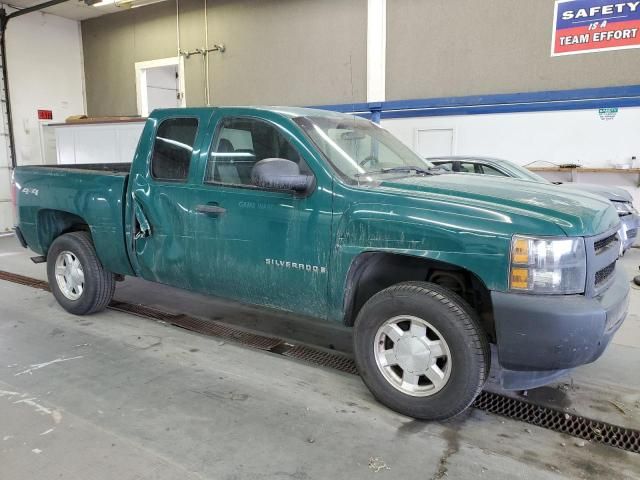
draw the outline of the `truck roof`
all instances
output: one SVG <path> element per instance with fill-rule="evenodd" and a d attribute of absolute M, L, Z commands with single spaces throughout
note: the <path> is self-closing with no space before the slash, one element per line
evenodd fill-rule
<path fill-rule="evenodd" d="M 182 108 L 160 109 L 154 110 L 148 117 L 154 117 L 157 112 L 175 112 L 176 115 L 186 115 L 198 113 L 205 111 L 213 112 L 219 110 L 253 110 L 274 112 L 291 118 L 307 116 L 332 116 L 353 118 L 353 115 L 320 109 L 300 107 L 280 106 L 223 106 L 221 107 L 192 107 Z"/>

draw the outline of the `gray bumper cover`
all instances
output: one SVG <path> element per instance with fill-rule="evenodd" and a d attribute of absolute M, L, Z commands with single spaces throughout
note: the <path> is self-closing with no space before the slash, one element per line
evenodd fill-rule
<path fill-rule="evenodd" d="M 497 292 L 491 292 L 496 327 L 498 356 L 501 367 L 510 370 L 535 372 L 539 373 L 568 369 L 595 361 L 603 352 L 616 331 L 625 319 L 628 309 L 630 286 L 625 274 L 618 267 L 612 284 L 599 297 L 589 298 L 582 295 L 560 296 L 547 295 L 543 296 Z"/>

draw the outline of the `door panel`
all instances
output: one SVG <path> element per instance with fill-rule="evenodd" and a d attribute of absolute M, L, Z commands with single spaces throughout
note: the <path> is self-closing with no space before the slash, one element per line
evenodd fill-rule
<path fill-rule="evenodd" d="M 140 206 L 149 223 L 150 232 L 148 236 L 137 236 L 134 241 L 136 258 L 140 268 L 140 276 L 148 280 L 184 288 L 191 288 L 191 253 L 193 246 L 193 234 L 191 230 L 192 218 L 195 214 L 189 211 L 188 207 L 195 199 L 193 190 L 185 186 L 179 185 L 147 184 L 138 184 L 135 191 Z M 140 194 L 148 191 L 148 195 Z"/>
<path fill-rule="evenodd" d="M 167 111 L 167 118 L 159 118 L 149 159 L 135 159 L 131 180 L 130 195 L 134 210 L 130 213 L 133 219 L 133 261 L 138 275 L 148 280 L 188 289 L 192 289 L 194 235 L 192 226 L 198 214 L 190 208 L 197 200 L 197 190 L 191 185 L 199 156 L 199 149 L 211 115 L 210 111 L 202 111 L 198 114 L 179 118 L 171 111 Z"/>
<path fill-rule="evenodd" d="M 200 273 L 199 278 L 203 290 L 240 300 L 288 309 L 293 305 L 309 313 L 317 313 L 317 302 L 326 298 L 327 268 L 330 253 L 324 244 L 321 233 L 328 238 L 330 226 L 330 212 L 316 208 L 317 198 L 302 199 L 286 194 L 212 185 L 205 188 L 200 197 L 207 196 L 210 202 L 224 209 L 224 213 L 217 215 L 199 214 L 197 220 L 195 252 Z"/>
<path fill-rule="evenodd" d="M 277 131 L 272 139 L 260 126 L 244 126 L 243 122 L 227 123 L 228 128 L 218 127 L 202 176 L 211 182 L 198 187 L 198 204 L 203 211 L 206 206 L 217 207 L 215 212 L 201 211 L 197 216 L 194 225 L 195 234 L 194 263 L 197 267 L 196 279 L 200 290 L 239 300 L 316 316 L 325 316 L 330 252 L 331 206 L 331 190 L 318 188 L 304 198 L 293 193 L 255 188 L 250 182 L 252 164 L 263 159 L 278 156 L 301 162 L 301 168 L 312 174 L 308 160 L 299 154 L 295 137 L 287 135 L 277 123 L 266 122 Z M 244 128 L 252 131 L 251 140 L 239 131 Z"/>

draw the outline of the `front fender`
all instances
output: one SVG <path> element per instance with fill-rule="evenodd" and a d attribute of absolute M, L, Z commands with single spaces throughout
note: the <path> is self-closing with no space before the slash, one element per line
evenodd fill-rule
<path fill-rule="evenodd" d="M 342 213 L 336 229 L 336 247 L 333 266 L 334 278 L 330 286 L 330 302 L 333 308 L 333 316 L 337 318 L 343 315 L 343 301 L 349 272 L 356 257 L 365 252 L 385 252 L 444 262 L 470 271 L 482 281 L 489 290 L 504 291 L 508 290 L 508 273 L 511 237 L 515 233 L 549 230 L 548 221 L 541 225 L 533 225 L 530 217 L 522 219 L 513 214 L 498 212 L 473 206 L 458 205 L 437 201 L 423 202 L 420 208 L 377 203 L 355 204 Z M 564 234 L 553 227 L 553 234 Z"/>

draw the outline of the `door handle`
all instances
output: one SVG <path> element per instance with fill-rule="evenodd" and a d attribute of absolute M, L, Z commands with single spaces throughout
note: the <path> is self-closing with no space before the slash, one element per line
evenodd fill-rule
<path fill-rule="evenodd" d="M 216 204 L 206 204 L 204 205 L 199 205 L 195 208 L 196 212 L 206 214 L 206 215 L 217 216 L 224 214 L 226 211 L 226 209 Z"/>

